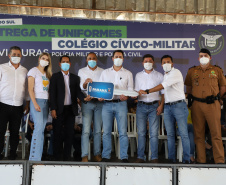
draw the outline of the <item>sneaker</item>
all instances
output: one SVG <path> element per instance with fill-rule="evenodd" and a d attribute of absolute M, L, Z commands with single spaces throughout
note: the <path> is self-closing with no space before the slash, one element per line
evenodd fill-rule
<path fill-rule="evenodd" d="M 101 156 L 100 155 L 96 155 L 95 157 L 94 155 L 94 161 L 97 162 L 101 162 L 102 160 Z"/>
<path fill-rule="evenodd" d="M 82 161 L 80 162 L 88 162 L 88 156 L 84 156 L 86 157 L 82 157 Z"/>
<path fill-rule="evenodd" d="M 145 163 L 145 161 L 143 159 L 137 158 L 135 162 L 136 163 Z"/>

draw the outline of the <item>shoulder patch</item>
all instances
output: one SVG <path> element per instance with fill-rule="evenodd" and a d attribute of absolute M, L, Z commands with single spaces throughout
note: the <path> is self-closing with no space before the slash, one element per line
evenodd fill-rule
<path fill-rule="evenodd" d="M 220 66 L 216 65 L 213 66 L 220 68 L 222 70 L 223 70 Z"/>
<path fill-rule="evenodd" d="M 224 73 L 222 68 L 220 66 L 216 65 L 213 65 L 216 67 L 220 69 L 222 73 Z"/>

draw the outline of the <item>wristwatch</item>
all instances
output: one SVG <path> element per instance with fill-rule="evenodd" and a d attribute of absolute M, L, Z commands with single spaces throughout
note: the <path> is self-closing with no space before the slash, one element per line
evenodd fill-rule
<path fill-rule="evenodd" d="M 146 89 L 145 91 L 148 95 L 149 93 L 149 89 Z"/>

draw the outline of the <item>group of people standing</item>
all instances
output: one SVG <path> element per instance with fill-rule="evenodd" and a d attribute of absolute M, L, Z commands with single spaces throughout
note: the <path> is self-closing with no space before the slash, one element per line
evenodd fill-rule
<path fill-rule="evenodd" d="M 120 153 L 120 158 L 122 162 L 128 162 L 128 153 L 127 118 L 128 109 L 127 104 L 128 96 L 122 95 L 114 95 L 113 100 L 106 100 L 102 98 L 92 98 L 87 95 L 87 87 L 88 83 L 97 82 L 110 82 L 114 84 L 115 88 L 130 91 L 135 90 L 140 93 L 138 97 L 131 97 L 138 100 L 136 115 L 138 134 L 138 143 L 137 158 L 136 162 L 145 162 L 146 158 L 145 153 L 147 125 L 147 119 L 149 123 L 150 143 L 152 152 L 151 157 L 151 162 L 158 162 L 158 138 L 159 116 L 164 111 L 164 121 L 167 133 L 169 156 L 170 162 L 175 162 L 175 122 L 177 124 L 183 147 L 183 163 L 190 163 L 190 144 L 187 125 L 188 109 L 185 101 L 184 84 L 183 77 L 180 71 L 173 67 L 173 58 L 168 55 L 164 55 L 161 59 L 161 63 L 165 73 L 164 75 L 154 70 L 153 66 L 155 62 L 153 56 L 149 54 L 143 56 L 143 63 L 144 70 L 138 73 L 135 78 L 135 87 L 134 89 L 133 77 L 132 73 L 123 67 L 124 53 L 121 49 L 114 51 L 112 56 L 113 66 L 105 70 L 97 66 L 97 57 L 95 53 L 89 53 L 86 57 L 87 66 L 79 70 L 78 76 L 69 72 L 71 64 L 70 57 L 65 55 L 61 57 L 59 62 L 60 72 L 52 74 L 51 56 L 47 53 L 42 53 L 39 57 L 38 62 L 38 66 L 33 68 L 27 73 L 26 69 L 20 65 L 21 53 L 21 48 L 14 46 L 10 48 L 9 56 L 10 62 L 0 65 L 0 152 L 3 151 L 4 143 L 4 135 L 9 121 L 10 139 L 10 154 L 9 159 L 16 159 L 16 151 L 18 143 L 18 133 L 23 113 L 30 112 L 34 120 L 34 130 L 32 138 L 29 160 L 40 161 L 42 156 L 43 149 L 44 131 L 50 109 L 53 120 L 53 131 L 54 137 L 53 148 L 54 160 L 70 160 L 71 150 L 73 138 L 75 117 L 78 113 L 78 98 L 82 103 L 82 121 L 83 125 L 81 141 L 82 155 L 82 162 L 88 162 L 89 143 L 91 127 L 93 123 L 93 129 L 94 161 L 99 162 L 108 162 L 111 158 L 111 136 L 114 117 L 116 120 L 119 133 Z M 210 65 L 211 53 L 206 49 L 200 49 L 199 56 L 200 65 L 189 70 L 185 80 L 186 89 L 193 102 L 192 109 L 192 121 L 194 126 L 195 140 L 197 151 L 197 162 L 202 163 L 206 163 L 205 152 L 205 122 L 207 121 L 212 136 L 213 150 L 215 163 L 224 163 L 224 153 L 220 129 L 220 101 L 225 92 L 226 81 L 221 68 Z M 25 111 L 23 112 L 23 101 L 25 97 L 26 102 Z M 28 88 L 29 96 L 26 91 L 27 78 L 28 80 Z M 101 137 L 102 136 L 103 149 L 101 153 Z M 4 155 L 0 155 L 1 160 Z"/>

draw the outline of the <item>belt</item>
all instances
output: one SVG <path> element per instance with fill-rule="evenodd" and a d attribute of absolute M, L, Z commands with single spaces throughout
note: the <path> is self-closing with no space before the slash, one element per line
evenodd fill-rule
<path fill-rule="evenodd" d="M 185 100 L 180 100 L 178 101 L 166 103 L 164 104 L 167 105 L 173 105 L 178 103 L 185 102 Z"/>
<path fill-rule="evenodd" d="M 192 96 L 192 98 L 193 100 L 205 103 L 210 104 L 214 103 L 215 100 L 220 100 L 220 96 L 219 95 L 215 96 L 211 95 L 212 96 L 208 96 L 205 98 L 199 98 Z"/>
<path fill-rule="evenodd" d="M 139 103 L 147 105 L 152 105 L 158 103 L 157 99 L 156 101 L 151 102 L 147 102 L 139 101 L 137 102 Z"/>
<path fill-rule="evenodd" d="M 117 103 L 122 101 L 119 99 L 116 99 L 112 100 L 105 100 L 105 102 L 110 102 Z"/>
<path fill-rule="evenodd" d="M 98 99 L 97 98 L 93 98 L 92 100 L 91 98 L 91 102 L 98 102 Z"/>

